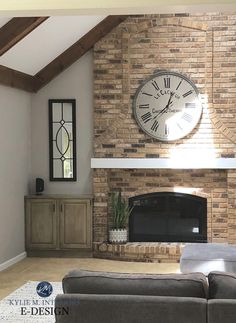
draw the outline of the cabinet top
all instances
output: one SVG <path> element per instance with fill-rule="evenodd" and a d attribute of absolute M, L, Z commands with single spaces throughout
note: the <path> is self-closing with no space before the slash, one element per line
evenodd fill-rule
<path fill-rule="evenodd" d="M 29 195 L 25 196 L 25 199 L 33 199 L 31 198 L 38 199 L 44 199 L 42 198 L 49 199 L 68 198 L 75 199 L 75 198 L 80 199 L 93 199 L 93 195 L 87 194 L 82 195 L 70 194 L 31 194 L 33 195 Z"/>

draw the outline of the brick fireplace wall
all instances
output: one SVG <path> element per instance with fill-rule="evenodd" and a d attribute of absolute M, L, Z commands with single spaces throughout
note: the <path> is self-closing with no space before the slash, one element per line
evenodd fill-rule
<path fill-rule="evenodd" d="M 94 53 L 94 157 L 113 158 L 117 157 L 136 158 L 172 158 L 189 160 L 197 158 L 234 158 L 236 151 L 236 49 L 236 14 L 222 14 L 217 13 L 201 15 L 151 15 L 139 17 L 130 17 L 95 45 Z M 207 197 L 208 201 L 208 241 L 236 243 L 236 192 L 236 172 L 232 170 L 149 170 L 95 169 L 94 174 L 94 242 L 107 241 L 109 222 L 109 193 L 120 188 L 126 197 L 164 190 L 179 190 Z M 135 91 L 142 82 L 159 69 L 169 69 L 186 75 L 194 81 L 201 94 L 203 105 L 203 114 L 197 127 L 185 138 L 169 143 L 156 140 L 151 138 L 139 129 L 134 119 L 132 111 L 132 102 Z"/>

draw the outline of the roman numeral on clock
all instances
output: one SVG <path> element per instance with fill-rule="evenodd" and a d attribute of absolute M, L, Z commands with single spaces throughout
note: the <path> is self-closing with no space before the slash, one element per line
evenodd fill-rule
<path fill-rule="evenodd" d="M 193 109 L 196 108 L 196 104 L 194 103 L 185 103 L 185 108 L 188 109 L 188 108 L 191 109 L 189 108 Z"/>
<path fill-rule="evenodd" d="M 164 84 L 165 88 L 170 88 L 170 78 L 168 77 L 166 78 L 164 78 Z"/>
<path fill-rule="evenodd" d="M 149 108 L 149 104 L 140 104 L 139 107 L 141 109 L 148 109 Z"/>
<path fill-rule="evenodd" d="M 166 123 L 165 125 L 165 129 L 164 132 L 165 130 L 165 135 L 169 135 L 169 127 Z"/>
<path fill-rule="evenodd" d="M 150 96 L 154 96 L 151 94 L 146 92 L 142 92 L 143 95 Z"/>
<path fill-rule="evenodd" d="M 183 119 L 188 122 L 190 123 L 192 120 L 192 116 L 186 113 L 184 113 L 182 117 L 182 119 Z"/>
<path fill-rule="evenodd" d="M 151 128 L 151 130 L 156 131 L 157 131 L 157 130 L 159 126 L 159 125 L 158 121 L 155 120 Z"/>
<path fill-rule="evenodd" d="M 178 89 L 183 81 L 184 80 L 181 80 L 176 88 L 177 91 Z"/>
<path fill-rule="evenodd" d="M 141 116 L 141 120 L 142 119 L 144 123 L 146 123 L 152 119 L 152 114 L 149 112 L 147 112 L 147 113 Z"/>
<path fill-rule="evenodd" d="M 178 128 L 182 131 L 183 130 L 182 126 L 178 123 L 177 124 Z"/>
<path fill-rule="evenodd" d="M 191 90 L 183 94 L 183 96 L 184 98 L 193 93 L 193 90 Z"/>
<path fill-rule="evenodd" d="M 156 81 L 154 81 L 156 80 L 152 81 L 152 83 L 151 83 L 155 89 L 155 90 L 159 91 L 160 89 Z"/>

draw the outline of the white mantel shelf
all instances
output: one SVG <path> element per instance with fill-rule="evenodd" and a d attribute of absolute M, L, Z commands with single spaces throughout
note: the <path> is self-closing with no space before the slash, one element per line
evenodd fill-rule
<path fill-rule="evenodd" d="M 205 159 L 203 155 L 201 160 L 191 160 L 186 158 L 185 160 L 180 160 L 165 158 L 91 158 L 91 168 L 96 169 L 236 169 L 236 158 L 227 158 Z"/>

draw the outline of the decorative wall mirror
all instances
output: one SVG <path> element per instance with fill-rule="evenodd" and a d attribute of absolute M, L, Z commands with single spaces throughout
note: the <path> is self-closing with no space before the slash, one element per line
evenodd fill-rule
<path fill-rule="evenodd" d="M 76 181 L 76 125 L 75 127 L 76 119 L 76 101 L 73 99 L 49 99 L 49 150 L 50 172 L 50 181 Z"/>

